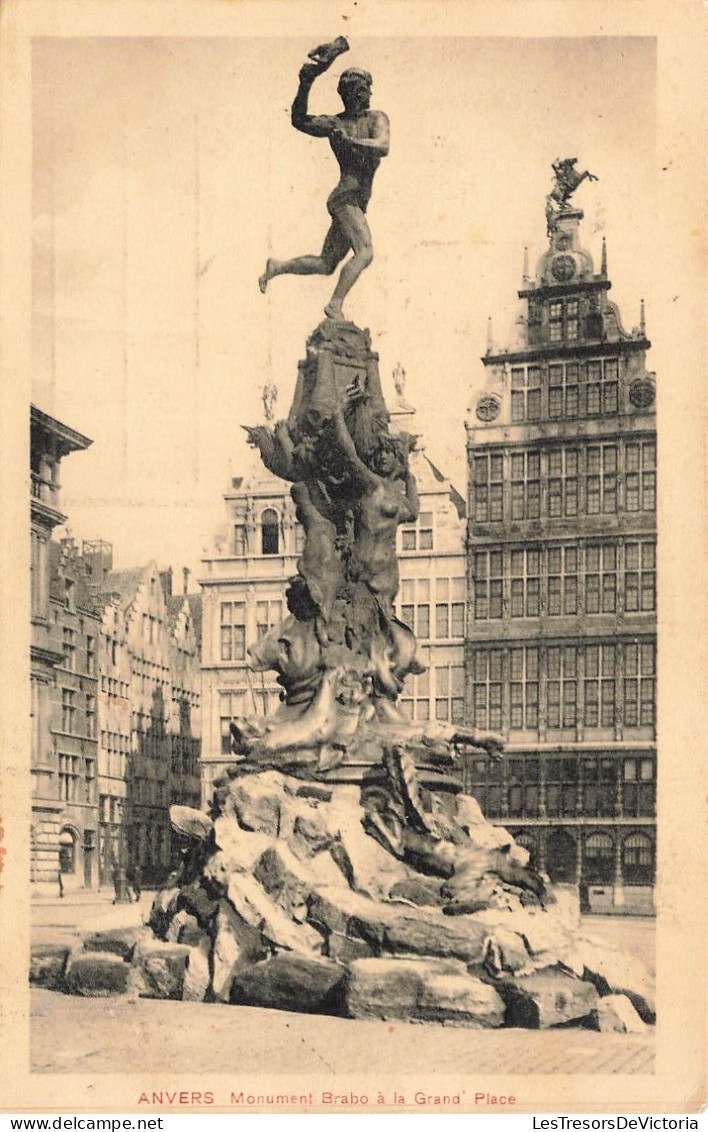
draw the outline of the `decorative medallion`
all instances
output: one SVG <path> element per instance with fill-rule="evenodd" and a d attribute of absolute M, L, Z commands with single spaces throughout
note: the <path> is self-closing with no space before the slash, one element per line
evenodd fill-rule
<path fill-rule="evenodd" d="M 654 382 L 649 378 L 646 377 L 637 379 L 631 383 L 629 391 L 629 397 L 632 404 L 639 409 L 647 409 L 653 404 L 655 397 L 655 391 Z"/>
<path fill-rule="evenodd" d="M 494 420 L 499 414 L 501 406 L 498 398 L 491 394 L 485 394 L 477 401 L 476 414 L 481 421 L 488 422 Z"/>
<path fill-rule="evenodd" d="M 564 254 L 556 256 L 551 266 L 553 276 L 560 282 L 566 282 L 574 277 L 576 270 L 575 261 L 571 255 Z"/>
<path fill-rule="evenodd" d="M 564 251 L 572 246 L 572 237 L 568 232 L 557 233 L 555 240 L 555 247 L 557 251 Z"/>

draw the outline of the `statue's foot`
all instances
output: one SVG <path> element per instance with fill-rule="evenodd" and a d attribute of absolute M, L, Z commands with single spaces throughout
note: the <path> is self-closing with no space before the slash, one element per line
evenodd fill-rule
<path fill-rule="evenodd" d="M 274 269 L 275 261 L 273 258 L 268 258 L 265 269 L 259 278 L 258 284 L 260 292 L 265 294 L 269 282 L 275 273 Z"/>
<path fill-rule="evenodd" d="M 331 300 L 324 309 L 325 316 L 335 321 L 343 321 L 344 319 L 342 308 L 342 304 Z"/>

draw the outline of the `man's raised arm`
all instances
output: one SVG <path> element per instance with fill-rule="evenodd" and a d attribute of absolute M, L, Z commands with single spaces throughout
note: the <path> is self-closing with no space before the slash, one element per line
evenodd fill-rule
<path fill-rule="evenodd" d="M 291 108 L 291 121 L 293 126 L 300 131 L 316 137 L 328 137 L 336 121 L 334 117 L 321 115 L 317 116 L 308 114 L 308 100 L 311 87 L 316 77 L 328 68 L 317 63 L 307 63 L 300 69 L 298 90 Z"/>

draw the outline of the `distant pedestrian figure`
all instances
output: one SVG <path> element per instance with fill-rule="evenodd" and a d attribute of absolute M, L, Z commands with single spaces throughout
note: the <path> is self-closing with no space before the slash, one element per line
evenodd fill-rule
<path fill-rule="evenodd" d="M 131 890 L 136 902 L 140 900 L 142 888 L 141 885 L 141 870 L 140 865 L 136 863 L 127 873 L 128 889 L 129 901 L 131 898 Z"/>
<path fill-rule="evenodd" d="M 121 894 L 121 871 L 118 861 L 114 859 L 112 862 L 111 871 L 112 880 L 114 888 L 114 904 L 120 902 Z"/>

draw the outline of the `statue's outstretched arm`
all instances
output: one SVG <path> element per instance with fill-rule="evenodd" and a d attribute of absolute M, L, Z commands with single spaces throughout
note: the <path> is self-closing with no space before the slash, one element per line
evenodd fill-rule
<path fill-rule="evenodd" d="M 309 115 L 308 110 L 308 102 L 310 89 L 315 78 L 328 67 L 318 63 L 307 63 L 301 69 L 299 77 L 299 86 L 291 110 L 291 121 L 293 126 L 300 131 L 316 137 L 329 137 L 333 130 L 339 126 L 338 120 L 335 116 L 319 115 Z"/>

